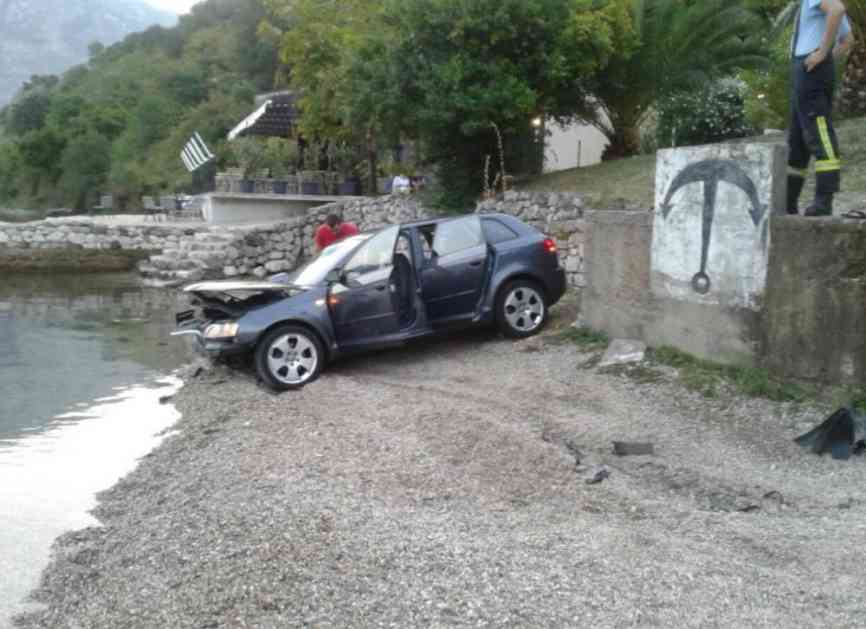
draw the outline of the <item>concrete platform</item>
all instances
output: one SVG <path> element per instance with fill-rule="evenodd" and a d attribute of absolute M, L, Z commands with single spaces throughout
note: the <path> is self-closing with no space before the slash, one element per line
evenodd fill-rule
<path fill-rule="evenodd" d="M 295 195 L 240 193 L 211 193 L 204 196 L 203 216 L 208 224 L 224 224 L 257 223 L 282 220 L 297 216 L 303 216 L 309 209 L 332 203 L 350 200 L 355 197 L 320 195 Z"/>

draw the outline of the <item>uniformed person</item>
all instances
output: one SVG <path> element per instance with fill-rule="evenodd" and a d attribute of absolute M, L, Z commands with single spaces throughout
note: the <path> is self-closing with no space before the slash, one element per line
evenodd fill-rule
<path fill-rule="evenodd" d="M 844 4 L 839 0 L 801 0 L 792 42 L 792 112 L 788 138 L 789 151 L 788 194 L 787 210 L 789 214 L 798 214 L 798 200 L 805 181 L 806 172 L 811 156 L 815 157 L 816 189 L 814 202 L 803 212 L 807 216 L 828 216 L 832 214 L 833 195 L 839 191 L 841 162 L 838 143 L 831 118 L 835 75 L 834 58 L 846 54 L 853 40 Z"/>

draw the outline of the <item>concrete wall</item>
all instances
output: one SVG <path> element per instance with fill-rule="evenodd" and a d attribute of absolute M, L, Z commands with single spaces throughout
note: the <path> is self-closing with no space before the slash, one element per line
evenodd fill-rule
<path fill-rule="evenodd" d="M 336 197 L 320 195 L 287 195 L 265 194 L 223 193 L 211 193 L 204 196 L 202 213 L 206 222 L 215 225 L 274 222 L 281 221 L 296 217 L 303 217 L 318 207 L 342 201 L 343 197 Z"/>
<path fill-rule="evenodd" d="M 656 195 L 652 258 L 653 290 L 657 296 L 686 303 L 714 305 L 726 308 L 758 308 L 765 288 L 770 241 L 769 218 L 772 213 L 783 211 L 786 170 L 785 146 L 770 144 L 718 144 L 658 151 L 656 167 Z"/>
<path fill-rule="evenodd" d="M 670 300 L 653 292 L 650 267 L 652 247 L 653 215 L 648 212 L 587 212 L 586 285 L 582 298 L 581 322 L 615 337 L 638 338 L 653 346 L 671 345 L 695 355 L 715 362 L 766 367 L 776 374 L 831 383 L 866 384 L 866 223 L 839 219 L 810 219 L 774 215 L 771 219 L 772 244 L 768 261 L 766 289 L 759 308 L 728 306 Z"/>
<path fill-rule="evenodd" d="M 829 382 L 866 383 L 866 223 L 839 219 L 806 219 L 795 217 L 776 217 L 773 222 L 773 246 L 771 251 L 768 284 L 765 300 L 766 365 L 778 373 Z"/>
<path fill-rule="evenodd" d="M 650 283 L 650 261 L 653 214 L 648 211 L 590 211 L 585 213 L 586 226 L 585 265 L 586 286 L 582 295 L 581 323 L 594 329 L 606 331 L 611 337 L 648 339 L 655 315 Z"/>

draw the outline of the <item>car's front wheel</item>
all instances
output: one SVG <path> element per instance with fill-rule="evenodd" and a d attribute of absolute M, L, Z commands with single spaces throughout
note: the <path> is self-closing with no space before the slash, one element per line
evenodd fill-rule
<path fill-rule="evenodd" d="M 315 333 L 301 326 L 285 325 L 271 330 L 261 339 L 255 350 L 255 364 L 258 375 L 267 385 L 276 390 L 286 390 L 299 388 L 315 380 L 323 369 L 324 355 L 323 346 Z"/>
<path fill-rule="evenodd" d="M 497 301 L 497 323 L 502 333 L 509 337 L 516 338 L 524 338 L 532 335 L 540 331 L 546 321 L 548 311 L 544 291 L 538 284 L 529 280 L 516 280 L 508 284 L 500 291 Z"/>

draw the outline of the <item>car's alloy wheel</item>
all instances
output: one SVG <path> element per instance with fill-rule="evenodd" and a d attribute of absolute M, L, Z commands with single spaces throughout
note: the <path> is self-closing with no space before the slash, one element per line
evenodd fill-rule
<path fill-rule="evenodd" d="M 499 326 L 503 333 L 509 336 L 519 338 L 529 336 L 539 331 L 545 323 L 547 315 L 547 308 L 543 290 L 533 282 L 525 280 L 519 280 L 510 284 L 501 292 L 497 310 Z"/>
<path fill-rule="evenodd" d="M 272 388 L 283 390 L 298 388 L 311 382 L 317 378 L 323 366 L 324 354 L 321 343 L 314 333 L 304 327 L 287 325 L 272 330 L 261 340 L 256 349 L 256 366 L 259 376 Z"/>

